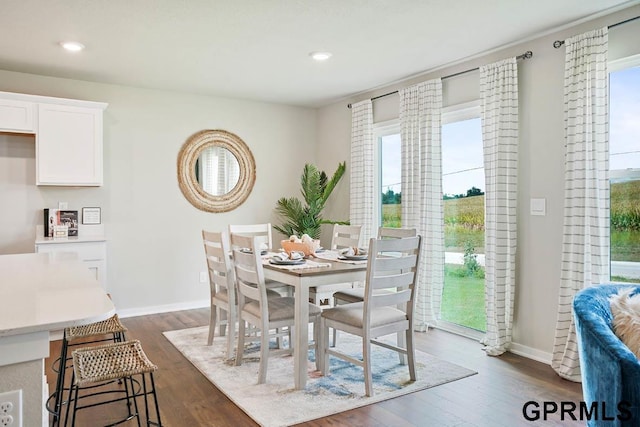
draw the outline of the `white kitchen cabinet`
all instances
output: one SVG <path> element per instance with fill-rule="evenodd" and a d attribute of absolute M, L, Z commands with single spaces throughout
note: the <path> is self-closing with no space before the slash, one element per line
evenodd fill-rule
<path fill-rule="evenodd" d="M 36 135 L 37 185 L 101 186 L 103 182 L 103 168 L 102 113 L 101 109 L 52 104 L 39 104 L 38 111 L 38 131 Z"/>
<path fill-rule="evenodd" d="M 68 254 L 73 257 L 76 257 L 89 269 L 94 273 L 96 278 L 105 290 L 107 289 L 106 250 L 106 241 L 103 237 L 95 236 L 90 236 L 82 237 L 69 237 L 65 239 L 57 239 L 40 237 L 36 239 L 35 246 L 36 253 L 56 253 L 63 257 Z"/>
<path fill-rule="evenodd" d="M 107 107 L 106 103 L 4 92 L 0 92 L 0 132 L 23 133 L 35 134 L 36 148 L 36 185 L 71 186 L 101 186 L 103 182 L 103 111 Z"/>
<path fill-rule="evenodd" d="M 7 132 L 28 133 L 35 133 L 35 114 L 36 104 L 32 102 L 28 102 L 17 100 L 0 98 L 0 129 Z"/>

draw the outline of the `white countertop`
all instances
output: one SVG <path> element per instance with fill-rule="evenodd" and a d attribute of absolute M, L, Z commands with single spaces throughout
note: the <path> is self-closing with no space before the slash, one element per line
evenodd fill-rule
<path fill-rule="evenodd" d="M 115 314 L 115 308 L 111 300 L 87 267 L 78 261 L 48 253 L 0 255 L 0 300 L 2 304 L 0 311 L 0 337 L 6 337 L 62 329 L 67 327 L 90 323 L 106 319 Z"/>
<path fill-rule="evenodd" d="M 105 236 L 95 235 L 83 235 L 79 236 L 73 236 L 61 238 L 45 237 L 41 236 L 37 236 L 35 242 L 36 245 L 43 244 L 51 244 L 74 243 L 99 242 L 103 242 L 107 240 Z"/>

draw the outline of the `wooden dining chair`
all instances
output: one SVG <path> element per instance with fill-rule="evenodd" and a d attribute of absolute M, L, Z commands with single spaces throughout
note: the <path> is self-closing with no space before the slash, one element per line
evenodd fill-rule
<path fill-rule="evenodd" d="M 346 289 L 338 291 L 333 294 L 334 302 L 334 306 L 337 305 L 346 303 L 359 302 L 364 300 L 364 287 L 357 287 L 355 288 Z M 401 228 L 379 227 L 378 232 L 378 239 L 387 239 L 402 238 L 415 237 L 418 231 L 414 228 Z M 384 293 L 385 289 L 378 292 Z"/>
<path fill-rule="evenodd" d="M 350 225 L 334 224 L 331 242 L 331 250 L 337 250 L 349 247 L 359 247 L 361 238 L 362 226 L 360 225 Z"/>
<path fill-rule="evenodd" d="M 208 270 L 210 289 L 210 319 L 207 345 L 212 345 L 216 326 L 218 324 L 220 336 L 224 336 L 228 326 L 227 339 L 227 359 L 232 358 L 233 353 L 237 305 L 233 265 L 229 256 L 230 252 L 230 244 L 227 232 L 214 232 L 202 230 L 202 234 Z"/>
<path fill-rule="evenodd" d="M 274 250 L 279 246 L 274 246 L 272 232 L 272 227 L 271 223 L 263 223 L 259 224 L 231 224 L 228 226 L 229 234 L 241 234 L 247 236 L 257 237 L 259 245 L 257 246 L 262 250 L 265 246 L 269 250 Z M 267 288 L 279 293 L 280 295 L 287 296 L 291 296 L 292 294 L 291 288 L 279 282 L 271 280 L 266 280 L 266 284 Z"/>
<path fill-rule="evenodd" d="M 260 224 L 231 224 L 228 226 L 229 234 L 235 233 L 236 234 L 241 234 L 251 236 L 255 236 L 259 238 L 259 247 L 265 244 L 267 249 L 273 249 L 274 247 L 272 239 L 272 227 L 271 223 L 264 223 Z"/>
<path fill-rule="evenodd" d="M 370 239 L 369 254 L 365 286 L 364 301 L 355 303 L 341 305 L 323 310 L 321 317 L 321 329 L 320 354 L 323 360 L 319 365 L 323 374 L 330 375 L 329 356 L 332 355 L 364 368 L 365 390 L 367 396 L 373 396 L 371 356 L 371 344 L 382 346 L 407 356 L 410 380 L 416 381 L 415 354 L 413 339 L 413 316 L 416 291 L 417 269 L 421 248 L 421 236 L 400 239 Z M 357 359 L 329 346 L 329 328 L 336 329 L 362 337 L 362 359 Z M 378 341 L 377 337 L 404 332 L 404 340 L 399 339 L 396 345 Z M 395 288 L 394 293 L 376 294 L 375 290 Z M 393 252 L 397 256 L 388 256 Z"/>
<path fill-rule="evenodd" d="M 359 225 L 348 225 L 336 224 L 333 226 L 332 237 L 330 247 L 331 250 L 338 250 L 349 247 L 359 247 L 361 238 L 362 227 Z M 331 306 L 331 301 L 333 293 L 337 291 L 351 289 L 354 285 L 351 283 L 337 283 L 337 284 L 320 288 L 312 287 L 309 290 L 309 302 L 324 307 Z"/>
<path fill-rule="evenodd" d="M 237 351 L 235 362 L 237 366 L 242 364 L 245 340 L 260 341 L 260 364 L 258 378 L 259 385 L 266 382 L 268 359 L 270 355 L 292 352 L 291 339 L 288 348 L 270 349 L 269 344 L 270 338 L 280 338 L 289 333 L 295 323 L 295 299 L 291 297 L 285 297 L 267 298 L 267 294 L 261 257 L 258 250 L 259 244 L 259 238 L 231 233 L 231 243 L 234 248 L 233 253 L 236 282 L 238 293 L 238 315 L 239 321 Z M 321 310 L 313 304 L 309 304 L 309 321 L 314 322 L 314 343 L 316 350 L 316 360 L 318 360 L 317 346 L 319 341 L 319 317 Z M 247 337 L 245 322 L 258 329 L 260 333 L 259 337 L 251 336 Z M 248 248 L 252 251 L 243 251 L 238 248 Z"/>

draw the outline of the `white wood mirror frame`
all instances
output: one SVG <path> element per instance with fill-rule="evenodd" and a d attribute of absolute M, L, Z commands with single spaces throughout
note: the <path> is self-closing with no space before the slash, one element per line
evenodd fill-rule
<path fill-rule="evenodd" d="M 243 203 L 252 191 L 256 177 L 255 162 L 252 152 L 243 140 L 233 133 L 222 130 L 202 130 L 189 137 L 183 145 L 178 155 L 177 161 L 179 186 L 186 199 L 195 207 L 201 210 L 209 212 L 226 212 L 234 209 Z M 198 181 L 196 174 L 196 163 L 203 151 L 211 147 L 218 147 L 225 148 L 235 156 L 239 165 L 239 177 L 236 185 L 226 194 L 214 195 L 205 191 Z"/>

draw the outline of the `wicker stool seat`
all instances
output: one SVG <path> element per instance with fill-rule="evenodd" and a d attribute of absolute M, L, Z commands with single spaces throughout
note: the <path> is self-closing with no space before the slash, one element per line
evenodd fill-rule
<path fill-rule="evenodd" d="M 63 335 L 60 356 L 54 363 L 52 368 L 58 375 L 56 382 L 56 388 L 47 400 L 46 405 L 47 410 L 53 414 L 52 426 L 60 425 L 61 407 L 69 401 L 64 401 L 64 394 L 65 390 L 69 390 L 69 386 L 65 386 L 67 368 L 70 368 L 67 362 L 71 360 L 69 354 L 69 347 L 110 341 L 115 342 L 121 342 L 125 340 L 125 333 L 127 329 L 120 321 L 118 315 L 117 314 L 105 320 L 88 324 L 66 328 Z"/>
<path fill-rule="evenodd" d="M 77 349 L 73 351 L 73 373 L 72 396 L 73 405 L 72 426 L 75 425 L 76 415 L 78 410 L 119 401 L 127 401 L 129 415 L 126 420 L 137 417 L 140 424 L 140 414 L 138 410 L 137 398 L 142 396 L 144 400 L 146 424 L 160 426 L 161 424 L 153 374 L 158 368 L 148 358 L 144 352 L 139 340 L 132 340 Z M 80 390 L 101 383 L 112 381 L 112 380 L 122 379 L 124 383 L 124 390 L 114 390 L 113 393 L 120 393 L 124 392 L 127 396 L 80 406 L 79 401 L 90 396 L 101 396 L 109 393 L 102 391 L 87 395 L 80 395 Z M 156 421 L 150 421 L 149 416 L 149 406 L 148 399 L 149 395 L 153 396 L 156 413 Z M 141 378 L 139 382 L 132 378 L 139 374 Z M 135 408 L 135 412 L 131 413 L 131 400 Z M 148 388 L 146 376 L 149 376 L 150 383 Z"/>
<path fill-rule="evenodd" d="M 127 331 L 127 329 L 120 321 L 117 314 L 108 319 L 102 321 L 80 326 L 70 327 L 65 330 L 65 336 L 68 341 L 95 336 L 118 333 L 123 333 Z"/>

